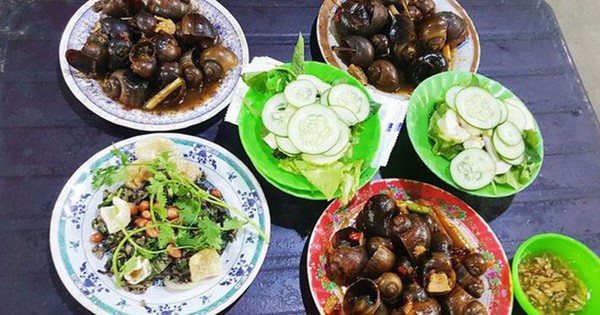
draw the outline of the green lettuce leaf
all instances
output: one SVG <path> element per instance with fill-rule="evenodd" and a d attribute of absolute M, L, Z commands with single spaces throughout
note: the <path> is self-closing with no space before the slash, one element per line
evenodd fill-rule
<path fill-rule="evenodd" d="M 455 157 L 457 154 L 463 150 L 463 146 L 461 144 L 450 141 L 445 140 L 440 129 L 439 128 L 437 123 L 445 114 L 450 109 L 447 104 L 441 102 L 437 107 L 430 118 L 429 125 L 428 134 L 429 138 L 433 141 L 433 148 L 432 150 L 435 154 L 440 155 L 449 160 Z"/>
<path fill-rule="evenodd" d="M 323 193 L 328 200 L 333 199 L 333 198 L 341 183 L 345 172 L 345 165 L 339 161 L 332 164 L 324 166 L 319 166 L 311 164 L 301 160 L 295 160 L 294 163 L 297 170 L 313 185 L 320 191 Z"/>

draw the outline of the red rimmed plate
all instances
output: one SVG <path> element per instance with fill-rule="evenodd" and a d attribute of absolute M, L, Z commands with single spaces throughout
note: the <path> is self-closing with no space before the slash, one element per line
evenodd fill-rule
<path fill-rule="evenodd" d="M 318 220 L 309 240 L 307 263 L 310 290 L 318 310 L 323 314 L 325 305 L 334 294 L 341 301 L 343 297 L 342 288 L 328 278 L 325 271 L 327 260 L 325 255 L 330 243 L 330 239 L 334 232 L 351 224 L 366 201 L 375 194 L 392 193 L 396 198 L 409 199 L 426 199 L 440 206 L 469 242 L 474 247 L 490 261 L 495 261 L 495 265 L 486 272 L 482 277 L 485 287 L 485 292 L 479 300 L 488 308 L 488 314 L 500 315 L 511 314 L 513 302 L 512 286 L 508 261 L 500 242 L 489 226 L 470 206 L 451 194 L 437 187 L 420 182 L 400 179 L 388 179 L 371 182 L 359 191 L 350 205 L 346 207 L 342 206 L 337 200 L 330 204 Z"/>

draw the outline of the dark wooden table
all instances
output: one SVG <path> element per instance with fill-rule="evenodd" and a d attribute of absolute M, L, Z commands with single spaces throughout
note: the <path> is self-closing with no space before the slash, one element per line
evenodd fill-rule
<path fill-rule="evenodd" d="M 58 45 L 62 31 L 70 17 L 84 0 L 2 0 L 0 4 L 0 201 L 0 314 L 58 314 L 87 312 L 67 292 L 58 278 L 49 254 L 48 238 L 51 212 L 56 198 L 68 178 L 76 168 L 96 152 L 114 142 L 140 133 L 116 126 L 95 116 L 76 100 L 65 85 L 58 64 Z M 551 8 L 544 1 L 506 0 L 461 0 L 479 31 L 482 51 L 480 72 L 501 82 L 527 102 L 541 127 L 545 142 L 546 159 L 540 176 L 531 187 L 514 198 L 486 200 L 458 194 L 488 219 L 510 258 L 524 239 L 538 233 L 557 232 L 576 237 L 600 254 L 600 128 L 570 57 Z M 294 199 L 279 192 L 258 176 L 269 201 L 273 223 L 272 238 L 267 258 L 256 280 L 229 312 L 233 314 L 281 314 L 314 313 L 314 305 L 307 288 L 305 265 L 306 239 L 326 203 Z M 223 4 L 236 16 L 246 33 L 252 56 L 268 55 L 283 61 L 290 58 L 298 32 L 310 35 L 320 3 L 316 0 L 223 0 Z M 424 180 L 457 193 L 434 178 L 419 161 L 403 131 L 389 166 L 381 171 L 384 177 L 400 177 Z M 222 113 L 209 122 L 181 131 L 216 141 L 250 164 L 238 140 L 236 127 L 222 121 Z M 319 60 L 313 37 L 306 48 L 315 60 Z"/>

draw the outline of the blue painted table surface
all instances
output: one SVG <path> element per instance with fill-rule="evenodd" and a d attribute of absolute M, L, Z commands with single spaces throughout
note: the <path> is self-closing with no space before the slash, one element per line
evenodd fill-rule
<path fill-rule="evenodd" d="M 58 47 L 61 34 L 70 17 L 84 1 L 78 0 L 0 0 L 0 201 L 0 314 L 58 314 L 87 312 L 68 293 L 58 278 L 51 260 L 48 241 L 51 212 L 55 201 L 65 182 L 78 167 L 96 152 L 114 142 L 141 133 L 116 126 L 97 117 L 76 100 L 65 85 L 58 64 Z M 524 239 L 539 233 L 556 232 L 576 237 L 600 254 L 600 128 L 572 61 L 551 8 L 544 1 L 506 0 L 463 0 L 462 4 L 473 19 L 481 40 L 481 73 L 501 82 L 517 94 L 528 104 L 541 127 L 545 142 L 546 159 L 540 176 L 530 188 L 513 198 L 490 200 L 474 198 L 458 194 L 488 219 L 510 258 Z M 258 176 L 269 201 L 273 223 L 272 238 L 267 257 L 257 278 L 244 295 L 227 311 L 232 314 L 299 314 L 316 312 L 306 284 L 305 255 L 307 237 L 326 203 L 298 200 L 277 191 Z M 223 0 L 224 4 L 238 20 L 247 34 L 251 56 L 268 56 L 289 61 L 298 32 L 310 36 L 321 3 L 316 0 Z M 383 177 L 400 177 L 424 180 L 457 193 L 433 177 L 420 162 L 402 131 L 389 166 L 381 171 Z M 213 140 L 226 147 L 251 166 L 238 139 L 236 127 L 224 122 L 222 113 L 212 120 L 181 132 Z M 305 48 L 315 61 L 320 58 L 312 35 Z"/>

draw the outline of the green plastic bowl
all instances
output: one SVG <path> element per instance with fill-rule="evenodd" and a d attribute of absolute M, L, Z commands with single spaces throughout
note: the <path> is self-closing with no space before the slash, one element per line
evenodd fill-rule
<path fill-rule="evenodd" d="M 530 315 L 536 315 L 540 314 L 532 305 L 521 287 L 518 275 L 520 261 L 530 255 L 535 255 L 545 253 L 551 253 L 563 259 L 574 273 L 578 277 L 584 282 L 590 292 L 590 298 L 583 312 L 577 312 L 577 314 L 597 314 L 600 309 L 600 259 L 584 244 L 572 238 L 558 234 L 543 234 L 532 237 L 520 245 L 513 258 L 511 276 L 512 276 L 513 290 L 518 301 L 522 308 Z"/>
<path fill-rule="evenodd" d="M 300 198 L 318 200 L 324 200 L 327 198 L 302 176 L 287 172 L 279 167 L 279 161 L 273 154 L 273 150 L 262 140 L 268 133 L 263 124 L 260 114 L 266 102 L 273 94 L 264 94 L 250 88 L 244 99 L 246 106 L 242 106 L 238 120 L 240 138 L 243 146 L 253 164 L 261 175 L 270 183 L 279 189 L 289 194 Z M 353 147 L 353 160 L 365 160 L 359 183 L 360 188 L 370 181 L 377 172 L 376 168 L 370 167 L 379 146 L 381 123 L 378 115 L 375 115 L 363 122 L 358 144 Z M 342 70 L 326 64 L 315 62 L 305 62 L 305 73 L 313 75 L 328 83 L 339 81 L 357 86 L 368 95 L 364 87 L 354 78 Z"/>
<path fill-rule="evenodd" d="M 537 169 L 526 184 L 517 189 L 505 184 L 495 184 L 496 190 L 490 184 L 478 190 L 465 190 L 458 186 L 451 177 L 449 169 L 450 161 L 441 156 L 435 154 L 432 150 L 433 144 L 428 135 L 429 120 L 437 102 L 443 99 L 447 90 L 456 85 L 468 85 L 471 81 L 473 73 L 458 71 L 451 71 L 438 74 L 429 78 L 420 84 L 411 95 L 406 120 L 406 124 L 410 140 L 415 150 L 424 163 L 431 171 L 448 184 L 460 190 L 476 196 L 496 198 L 513 195 L 529 186 L 535 179 L 539 173 L 541 166 Z M 481 85 L 485 86 L 493 95 L 502 100 L 517 96 L 499 83 L 479 74 L 475 74 Z M 543 139 L 538 131 L 539 143 L 537 150 L 543 163 Z M 536 128 L 539 132 L 539 126 L 536 121 Z"/>

